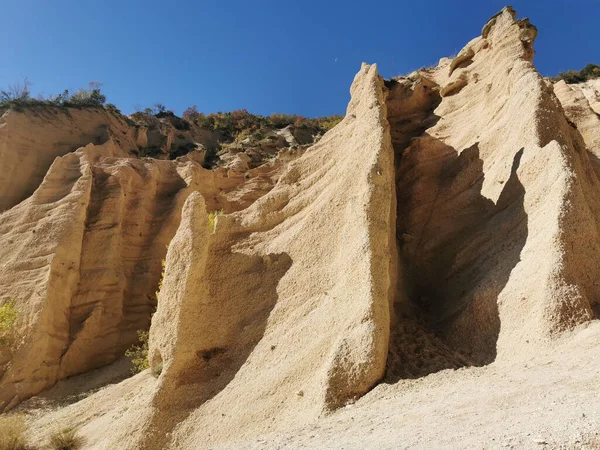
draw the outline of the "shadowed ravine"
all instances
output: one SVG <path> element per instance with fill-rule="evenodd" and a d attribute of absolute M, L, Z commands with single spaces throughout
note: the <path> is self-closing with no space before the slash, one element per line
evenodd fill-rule
<path fill-rule="evenodd" d="M 527 217 L 523 204 L 525 192 L 517 174 L 523 149 L 515 153 L 511 173 L 496 204 L 480 194 L 484 178 L 483 165 L 477 144 L 460 152 L 438 140 L 426 134 L 405 150 L 396 154 L 400 159 L 397 177 L 398 223 L 397 237 L 406 297 L 398 296 L 388 358 L 387 380 L 392 382 L 400 378 L 420 377 L 440 370 L 470 365 L 483 365 L 494 361 L 500 325 L 497 301 L 499 295 L 509 278 L 512 270 L 520 260 L 520 253 L 527 239 Z M 509 238 L 500 242 L 491 238 L 497 232 Z M 483 291 L 480 286 L 487 280 L 486 287 Z"/>

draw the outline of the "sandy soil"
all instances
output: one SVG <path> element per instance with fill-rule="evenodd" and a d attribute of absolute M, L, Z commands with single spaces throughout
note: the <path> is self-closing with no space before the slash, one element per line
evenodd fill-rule
<path fill-rule="evenodd" d="M 247 441 L 234 441 L 210 448 L 222 450 L 245 449 L 503 449 L 600 449 L 600 396 L 598 385 L 600 378 L 600 362 L 597 357 L 600 344 L 600 322 L 596 321 L 564 337 L 553 351 L 538 355 L 530 360 L 508 365 L 493 364 L 485 367 L 447 370 L 414 380 L 402 380 L 394 384 L 380 384 L 360 400 L 306 426 L 266 435 Z M 127 361 L 121 360 L 111 366 L 60 382 L 51 390 L 22 404 L 17 411 L 25 413 L 30 421 L 32 442 L 42 444 L 46 438 L 49 425 L 53 423 L 70 423 L 85 431 L 87 442 L 86 448 L 93 448 L 110 424 L 118 421 L 134 398 L 138 397 L 155 381 L 147 371 L 119 383 L 129 367 Z"/>
<path fill-rule="evenodd" d="M 444 371 L 415 380 L 404 380 L 392 385 L 381 384 L 359 401 L 310 426 L 283 433 L 268 435 L 254 441 L 225 444 L 218 449 L 238 449 L 242 448 L 263 449 L 303 448 L 318 449 L 457 449 L 600 449 L 600 362 L 597 355 L 600 342 L 600 323 L 595 322 L 563 340 L 554 352 L 536 356 L 529 361 L 518 364 L 501 366 L 494 364 L 486 367 Z"/>

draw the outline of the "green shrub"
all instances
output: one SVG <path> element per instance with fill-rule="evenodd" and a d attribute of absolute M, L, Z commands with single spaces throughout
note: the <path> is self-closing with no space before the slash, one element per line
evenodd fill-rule
<path fill-rule="evenodd" d="M 600 78 L 600 66 L 593 64 L 588 64 L 579 72 L 571 70 L 565 72 L 559 73 L 559 75 L 551 79 L 553 82 L 557 82 L 563 80 L 567 83 L 572 84 L 584 82 L 588 80 L 593 79 Z"/>
<path fill-rule="evenodd" d="M 131 374 L 137 374 L 150 367 L 148 358 L 149 344 L 149 334 L 147 331 L 139 330 L 137 332 L 139 343 L 138 345 L 134 345 L 125 352 L 125 356 L 131 358 L 132 365 Z"/>
<path fill-rule="evenodd" d="M 223 214 L 225 212 L 222 210 L 217 210 L 219 211 L 214 211 L 209 213 L 208 217 L 209 223 L 209 227 L 211 231 L 211 233 L 215 233 L 216 221 L 216 217 Z"/>
<path fill-rule="evenodd" d="M 17 320 L 18 311 L 16 308 L 13 299 L 0 306 L 0 346 L 6 346 L 11 344 L 13 339 L 14 331 L 14 326 Z"/>
<path fill-rule="evenodd" d="M 119 108 L 115 105 L 111 103 L 107 103 L 105 106 L 105 109 L 109 111 L 113 112 L 119 115 L 123 114 L 122 113 Z"/>
<path fill-rule="evenodd" d="M 8 415 L 4 415 L 0 416 L 0 450 L 24 450 L 28 448 L 25 436 L 27 428 L 23 415 L 19 414 L 12 414 Z"/>
<path fill-rule="evenodd" d="M 59 430 L 53 433 L 50 437 L 50 447 L 54 450 L 73 450 L 77 449 L 81 447 L 83 443 L 81 438 L 78 434 L 76 429 L 71 427 L 67 427 Z"/>
<path fill-rule="evenodd" d="M 90 82 L 88 89 L 80 89 L 62 102 L 62 106 L 71 106 L 80 107 L 84 106 L 101 107 L 106 103 L 106 96 L 101 93 L 101 89 L 102 84 L 98 82 Z M 68 94 L 68 90 L 64 92 Z"/>

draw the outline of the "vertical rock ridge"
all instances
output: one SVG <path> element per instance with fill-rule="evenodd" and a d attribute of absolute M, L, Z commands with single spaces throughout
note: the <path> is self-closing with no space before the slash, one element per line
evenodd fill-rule
<path fill-rule="evenodd" d="M 203 203 L 198 196 L 191 197 L 184 209 L 184 218 L 169 250 L 164 284 L 159 299 L 159 308 L 152 322 L 150 351 L 152 364 L 164 366 L 144 415 L 130 416 L 144 431 L 136 442 L 144 448 L 159 448 L 168 444 L 163 437 L 177 424 L 170 445 L 176 447 L 195 447 L 227 435 L 246 436 L 312 420 L 362 395 L 383 377 L 389 339 L 390 309 L 395 293 L 397 272 L 393 232 L 395 228 L 394 157 L 386 117 L 384 84 L 375 66 L 363 65 L 351 88 L 352 97 L 345 120 L 291 165 L 273 190 L 243 211 L 218 217 L 214 234 L 209 234 Z"/>

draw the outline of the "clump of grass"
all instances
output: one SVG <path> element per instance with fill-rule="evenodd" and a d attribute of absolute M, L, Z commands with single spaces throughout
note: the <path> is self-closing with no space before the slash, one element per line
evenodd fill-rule
<path fill-rule="evenodd" d="M 54 450 L 75 450 L 80 448 L 82 444 L 82 438 L 78 434 L 77 429 L 72 427 L 67 427 L 56 431 L 50 437 L 50 447 Z"/>
<path fill-rule="evenodd" d="M 18 309 L 17 311 L 14 301 L 12 300 L 0 305 L 0 346 L 7 346 L 11 344 L 13 339 L 14 331 L 14 326 L 17 320 Z"/>
<path fill-rule="evenodd" d="M 137 374 L 150 367 L 148 356 L 149 348 L 149 334 L 147 331 L 139 330 L 137 332 L 139 341 L 139 345 L 134 345 L 125 352 L 125 356 L 131 358 L 132 365 L 131 374 Z"/>
<path fill-rule="evenodd" d="M 216 211 L 210 212 L 208 217 L 209 221 L 209 227 L 212 233 L 216 232 L 215 231 L 216 221 L 216 217 L 223 214 L 224 212 L 223 210 L 220 210 Z"/>
<path fill-rule="evenodd" d="M 27 427 L 23 415 L 17 414 L 0 416 L 0 450 L 26 450 L 28 447 L 25 437 Z"/>

